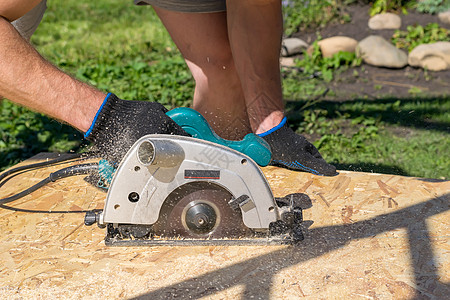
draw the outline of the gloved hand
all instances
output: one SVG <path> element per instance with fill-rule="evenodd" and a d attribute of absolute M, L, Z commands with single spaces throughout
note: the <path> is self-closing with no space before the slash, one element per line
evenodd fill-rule
<path fill-rule="evenodd" d="M 336 168 L 325 161 L 315 147 L 302 136 L 297 134 L 287 125 L 286 118 L 284 118 L 280 124 L 272 129 L 262 134 L 257 134 L 260 136 L 270 145 L 272 152 L 272 159 L 270 164 L 285 167 L 289 169 L 304 171 L 319 175 L 331 176 L 336 175 Z"/>
<path fill-rule="evenodd" d="M 100 156 L 108 160 L 112 163 L 119 163 L 125 154 L 138 139 L 147 134 L 169 134 L 189 136 L 184 130 L 165 114 L 167 111 L 163 105 L 154 102 L 134 101 L 121 100 L 115 95 L 110 93 L 106 97 L 102 105 L 99 109 L 93 121 L 91 126 L 84 136 L 88 140 L 93 142 L 98 151 Z"/>

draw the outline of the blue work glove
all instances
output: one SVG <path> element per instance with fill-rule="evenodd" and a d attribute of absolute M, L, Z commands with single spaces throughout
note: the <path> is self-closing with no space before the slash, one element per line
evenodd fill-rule
<path fill-rule="evenodd" d="M 169 134 L 189 136 L 186 132 L 169 117 L 165 114 L 167 110 L 163 105 L 154 102 L 121 100 L 116 95 L 109 93 L 106 97 L 102 105 L 99 109 L 89 129 L 83 137 L 95 144 L 100 156 L 108 160 L 113 164 L 119 163 L 126 153 L 137 140 L 143 136 L 149 134 Z"/>
<path fill-rule="evenodd" d="M 309 142 L 302 136 L 295 133 L 287 124 L 286 117 L 285 117 L 280 124 L 268 131 L 259 135 L 270 145 L 272 152 L 272 159 L 270 164 L 272 165 L 284 167 L 290 169 L 308 172 L 318 175 L 332 176 L 336 175 L 336 168 L 325 161 L 313 144 Z"/>

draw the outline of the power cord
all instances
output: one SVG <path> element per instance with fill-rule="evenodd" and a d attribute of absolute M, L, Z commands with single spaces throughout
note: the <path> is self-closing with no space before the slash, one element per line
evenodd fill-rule
<path fill-rule="evenodd" d="M 86 164 L 81 164 L 64 168 L 52 173 L 46 178 L 34 185 L 21 192 L 6 198 L 0 199 L 0 208 L 21 212 L 34 213 L 85 213 L 93 211 L 102 211 L 100 210 L 89 210 L 67 211 L 53 211 L 33 210 L 11 207 L 4 204 L 17 200 L 39 189 L 48 183 L 64 178 L 72 176 L 88 174 L 93 171 L 98 171 L 98 163 L 88 163 Z M 7 176 L 20 171 L 31 169 L 43 168 L 57 163 L 70 160 L 76 158 L 80 158 L 82 154 L 75 154 L 70 156 L 62 156 L 53 160 L 17 167 L 7 171 L 0 175 L 0 188 L 3 184 L 1 181 L 5 179 Z"/>

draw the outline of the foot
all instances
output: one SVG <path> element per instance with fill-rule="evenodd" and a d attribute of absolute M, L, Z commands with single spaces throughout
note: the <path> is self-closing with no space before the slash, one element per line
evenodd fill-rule
<path fill-rule="evenodd" d="M 325 161 L 322 157 L 317 149 L 301 135 L 297 134 L 289 127 L 284 119 L 282 123 L 274 130 L 272 130 L 260 135 L 270 145 L 272 152 L 272 156 L 271 165 L 281 166 L 290 169 L 308 172 L 318 175 L 332 176 L 336 175 L 336 168 Z"/>

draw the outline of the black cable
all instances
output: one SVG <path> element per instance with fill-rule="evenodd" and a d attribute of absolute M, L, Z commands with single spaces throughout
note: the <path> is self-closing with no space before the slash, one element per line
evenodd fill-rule
<path fill-rule="evenodd" d="M 3 204 L 11 202 L 21 198 L 33 192 L 50 182 L 51 182 L 50 178 L 48 177 L 43 180 L 39 182 L 31 187 L 27 189 L 12 196 L 6 198 L 0 199 L 0 204 Z"/>
<path fill-rule="evenodd" d="M 44 166 L 48 166 L 54 164 L 65 161 L 81 157 L 83 155 L 81 154 L 70 154 L 69 156 L 65 155 L 61 155 L 61 156 L 55 159 L 43 162 L 31 164 L 14 168 L 4 172 L 4 173 L 0 174 L 0 182 L 9 175 L 20 171 L 35 168 L 39 168 Z"/>
<path fill-rule="evenodd" d="M 65 178 L 71 176 L 86 174 L 94 170 L 98 170 L 98 163 L 89 163 L 87 164 L 82 164 L 68 167 L 57 171 L 50 174 L 48 177 L 29 188 L 19 193 L 12 196 L 6 198 L 0 199 L 0 207 L 6 209 L 17 211 L 25 212 L 46 213 L 84 213 L 88 211 L 47 211 L 31 210 L 16 208 L 3 205 L 5 204 L 14 201 L 23 197 L 35 191 L 50 182 L 53 182 L 59 179 Z"/>
<path fill-rule="evenodd" d="M 100 212 L 104 210 L 102 209 L 85 210 L 67 211 L 56 211 L 38 210 L 34 210 L 17 208 L 1 204 L 0 203 L 0 208 L 18 212 L 35 213 L 55 214 L 59 214 L 64 213 L 64 214 L 71 213 L 79 213 L 96 212 Z"/>

